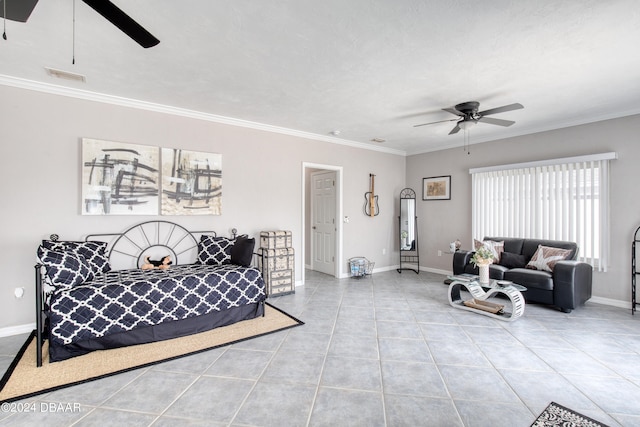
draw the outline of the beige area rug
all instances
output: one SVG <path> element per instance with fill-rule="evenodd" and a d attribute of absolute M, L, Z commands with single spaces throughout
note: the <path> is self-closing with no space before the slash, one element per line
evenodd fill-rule
<path fill-rule="evenodd" d="M 45 341 L 43 349 L 43 363 L 40 368 L 36 367 L 36 347 L 35 330 L 29 337 L 0 382 L 0 402 L 14 401 L 135 369 L 178 358 L 272 333 L 304 324 L 303 322 L 272 306 L 265 304 L 265 316 L 240 322 L 208 331 L 180 338 L 145 344 L 108 350 L 97 351 L 81 356 L 49 364 L 48 353 L 48 341 Z"/>

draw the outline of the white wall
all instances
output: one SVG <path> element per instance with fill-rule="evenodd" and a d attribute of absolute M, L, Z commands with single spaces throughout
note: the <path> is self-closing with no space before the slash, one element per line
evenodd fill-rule
<path fill-rule="evenodd" d="M 446 251 L 449 243 L 457 238 L 461 239 L 464 248 L 470 248 L 472 238 L 484 237 L 471 235 L 471 177 L 467 171 L 472 168 L 614 151 L 618 153 L 618 159 L 611 162 L 610 174 L 611 204 L 611 263 L 608 273 L 594 273 L 593 291 L 594 299 L 630 308 L 631 292 L 631 271 L 630 250 L 634 231 L 640 224 L 640 199 L 636 190 L 640 177 L 638 162 L 640 151 L 638 140 L 640 133 L 640 115 L 628 117 L 480 144 L 471 145 L 471 154 L 467 155 L 461 148 L 451 149 L 407 157 L 407 185 L 421 194 L 422 178 L 431 176 L 452 175 L 452 199 L 448 201 L 418 201 L 421 265 L 426 268 L 451 271 L 451 255 L 444 253 L 439 258 L 438 250 Z"/>
<path fill-rule="evenodd" d="M 0 161 L 0 181 L 3 185 L 0 251 L 0 329 L 34 323 L 34 275 L 35 253 L 40 240 L 56 232 L 63 240 L 82 239 L 89 233 L 120 232 L 139 222 L 159 218 L 174 221 L 194 230 L 212 229 L 226 236 L 234 226 L 239 232 L 257 235 L 261 230 L 292 229 L 296 254 L 302 254 L 302 163 L 306 162 L 343 167 L 344 213 L 352 219 L 344 228 L 343 264 L 352 256 L 364 256 L 376 262 L 376 268 L 394 267 L 397 263 L 398 248 L 394 247 L 397 216 L 395 198 L 405 183 L 405 158 L 401 156 L 264 131 L 102 103 L 0 85 L 1 134 L 3 151 Z M 184 217 L 106 216 L 80 216 L 80 163 L 82 137 L 218 153 L 222 153 L 223 175 L 223 203 L 221 216 Z M 381 214 L 373 219 L 362 214 L 363 195 L 368 189 L 369 172 L 377 175 L 376 190 L 379 195 Z M 296 278 L 300 281 L 304 264 L 300 256 L 296 256 Z M 27 291 L 21 300 L 14 297 L 15 287 L 24 287 Z"/>

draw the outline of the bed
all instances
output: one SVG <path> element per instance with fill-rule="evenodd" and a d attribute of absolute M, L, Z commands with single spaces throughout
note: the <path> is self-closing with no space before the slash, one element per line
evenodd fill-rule
<path fill-rule="evenodd" d="M 37 366 L 42 366 L 43 339 L 49 339 L 49 362 L 57 362 L 94 351 L 159 341 L 197 333 L 264 315 L 265 285 L 260 271 L 251 266 L 255 241 L 245 236 L 237 236 L 234 229 L 232 238 L 219 237 L 213 232 L 190 232 L 180 225 L 166 221 L 150 221 L 133 226 L 123 233 L 88 235 L 84 241 L 61 241 L 55 234 L 48 240 L 43 240 L 37 251 L 36 280 L 36 304 Z M 168 255 L 171 261 L 169 268 L 141 269 L 143 265 Z"/>

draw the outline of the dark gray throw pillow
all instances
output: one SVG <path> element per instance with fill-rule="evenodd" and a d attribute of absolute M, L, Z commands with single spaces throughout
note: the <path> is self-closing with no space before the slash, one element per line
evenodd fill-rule
<path fill-rule="evenodd" d="M 498 264 L 510 269 L 515 268 L 524 268 L 527 263 L 524 255 L 517 254 L 508 252 L 502 252 L 501 258 Z"/>
<path fill-rule="evenodd" d="M 250 239 L 246 236 L 238 236 L 234 244 L 231 248 L 231 263 L 237 265 L 245 267 L 250 267 L 252 262 L 254 246 L 255 246 L 255 238 Z"/>

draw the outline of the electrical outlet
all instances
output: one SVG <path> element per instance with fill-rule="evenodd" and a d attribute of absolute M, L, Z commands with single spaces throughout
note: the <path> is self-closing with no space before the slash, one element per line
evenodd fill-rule
<path fill-rule="evenodd" d="M 440 250 L 438 250 L 438 256 L 441 257 L 442 255 L 442 251 Z"/>
<path fill-rule="evenodd" d="M 383 248 L 382 250 L 382 254 L 385 255 L 386 255 L 386 248 Z"/>
<path fill-rule="evenodd" d="M 23 287 L 17 287 L 16 289 L 15 287 L 14 294 L 17 299 L 18 297 L 18 299 L 23 297 L 25 292 L 25 288 Z"/>

